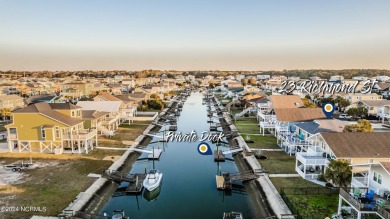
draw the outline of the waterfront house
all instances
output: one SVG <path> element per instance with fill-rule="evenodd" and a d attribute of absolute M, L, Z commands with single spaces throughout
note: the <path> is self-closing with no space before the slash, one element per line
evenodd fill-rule
<path fill-rule="evenodd" d="M 296 170 L 303 178 L 312 180 L 317 179 L 319 175 L 325 173 L 327 166 L 332 159 L 341 159 L 347 161 L 351 164 L 361 164 L 379 162 L 390 162 L 390 135 L 387 133 L 374 132 L 370 133 L 354 132 L 351 133 L 347 132 L 321 132 L 306 138 L 310 145 L 309 149 L 303 153 L 298 153 L 297 155 Z"/>
<path fill-rule="evenodd" d="M 258 111 L 257 116 L 260 126 L 260 133 L 265 133 L 265 131 L 273 132 L 275 130 L 275 126 L 277 122 L 275 112 L 274 110 L 277 108 L 286 108 L 288 109 L 302 107 L 303 103 L 300 97 L 295 95 L 271 95 L 269 98 L 270 100 L 267 105 L 264 104 Z"/>
<path fill-rule="evenodd" d="M 94 142 L 97 146 L 97 133 L 95 129 L 86 129 L 82 119 L 81 108 L 69 103 L 35 103 L 21 109 L 16 110 L 12 112 L 13 123 L 5 126 L 7 130 L 8 138 L 8 144 L 10 152 L 28 152 L 51 153 L 79 153 L 88 152 L 94 148 Z"/>
<path fill-rule="evenodd" d="M 280 147 L 287 153 L 290 155 L 296 154 L 298 146 L 303 146 L 307 144 L 306 139 L 302 139 L 301 136 L 296 135 L 296 128 L 295 124 L 303 122 L 312 122 L 310 121 L 325 119 L 326 117 L 323 112 L 321 108 L 275 108 L 274 110 L 276 118 L 274 122 L 275 126 L 275 132 L 274 134 L 277 138 L 277 142 Z"/>
<path fill-rule="evenodd" d="M 346 205 L 351 208 L 350 214 L 359 219 L 365 216 L 377 216 L 384 219 L 388 219 L 390 216 L 390 162 L 374 162 L 376 163 L 371 163 L 352 165 L 352 171 L 353 173 L 351 181 L 351 188 L 340 188 L 338 210 L 338 214 L 341 214 Z"/>
<path fill-rule="evenodd" d="M 94 97 L 94 101 L 115 101 L 115 102 L 119 101 L 121 102 L 120 109 L 120 115 L 121 123 L 127 121 L 128 119 L 129 123 L 135 115 L 137 111 L 137 106 L 135 106 L 133 102 L 129 101 L 124 101 L 124 100 L 110 94 L 106 93 L 105 94 L 101 94 Z"/>
<path fill-rule="evenodd" d="M 76 104 L 83 109 L 81 110 L 93 110 L 101 112 L 105 112 L 109 113 L 104 117 L 104 120 L 97 124 L 97 129 L 100 134 L 103 134 L 108 136 L 112 136 L 118 128 L 121 123 L 122 123 L 121 116 L 121 110 L 122 101 L 80 101 Z"/>

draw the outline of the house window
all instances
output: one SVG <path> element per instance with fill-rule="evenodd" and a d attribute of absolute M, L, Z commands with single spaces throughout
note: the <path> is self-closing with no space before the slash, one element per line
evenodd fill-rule
<path fill-rule="evenodd" d="M 80 111 L 79 109 L 77 112 L 77 117 L 80 117 L 81 116 Z"/>
<path fill-rule="evenodd" d="M 44 138 L 46 137 L 45 129 L 42 125 L 41 127 L 41 137 Z"/>
<path fill-rule="evenodd" d="M 75 117 L 75 111 L 71 111 L 71 116 L 74 117 Z"/>
<path fill-rule="evenodd" d="M 373 181 L 378 182 L 376 183 L 381 184 L 382 182 L 383 176 L 380 174 L 376 172 L 374 172 L 373 177 Z"/>
<path fill-rule="evenodd" d="M 55 129 L 56 138 L 60 138 L 60 130 L 58 126 L 56 126 Z"/>

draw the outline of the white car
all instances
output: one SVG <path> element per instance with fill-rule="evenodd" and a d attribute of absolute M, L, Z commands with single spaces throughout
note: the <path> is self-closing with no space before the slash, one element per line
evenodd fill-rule
<path fill-rule="evenodd" d="M 340 114 L 339 117 L 339 119 L 350 119 L 353 117 L 348 115 L 349 114 Z"/>

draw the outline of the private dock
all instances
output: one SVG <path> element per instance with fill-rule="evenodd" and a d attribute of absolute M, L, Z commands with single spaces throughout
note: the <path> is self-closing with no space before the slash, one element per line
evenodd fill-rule
<path fill-rule="evenodd" d="M 125 191 L 127 193 L 138 193 L 142 192 L 143 186 L 143 181 L 145 180 L 146 176 L 146 174 L 135 174 L 134 177 L 135 182 L 129 182 L 129 184 Z"/>
<path fill-rule="evenodd" d="M 222 176 L 217 175 L 216 177 L 216 181 L 217 189 L 220 190 L 228 190 L 232 189 L 232 183 L 235 182 L 243 182 L 251 180 L 256 179 L 261 175 L 259 174 L 263 172 L 260 170 L 252 171 L 254 170 L 249 170 L 249 171 L 234 173 L 230 173 L 226 172 L 222 173 Z"/>
<path fill-rule="evenodd" d="M 226 158 L 225 157 L 225 156 L 221 150 L 214 150 L 214 161 L 220 162 L 224 162 Z"/>

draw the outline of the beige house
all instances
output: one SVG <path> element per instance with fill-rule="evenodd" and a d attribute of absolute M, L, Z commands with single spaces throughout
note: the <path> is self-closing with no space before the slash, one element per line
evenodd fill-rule
<path fill-rule="evenodd" d="M 21 97 L 17 95 L 1 95 L 0 98 L 0 109 L 7 108 L 11 110 L 13 110 L 17 108 L 21 108 L 24 107 L 24 99 Z"/>
<path fill-rule="evenodd" d="M 379 109 L 384 107 L 385 106 L 390 106 L 390 100 L 362 100 L 357 103 L 358 106 L 362 106 L 366 108 L 368 111 L 368 115 L 376 116 L 380 116 L 377 114 L 379 113 Z"/>
<path fill-rule="evenodd" d="M 375 93 L 369 93 L 365 94 L 359 93 L 350 93 L 346 95 L 345 94 L 345 98 L 349 100 L 352 106 L 353 105 L 357 104 L 359 101 L 374 100 L 381 100 L 382 98 L 383 97 Z"/>
<path fill-rule="evenodd" d="M 310 143 L 310 145 L 306 151 L 297 154 L 296 165 L 296 170 L 304 179 L 317 179 L 318 175 L 324 173 L 330 161 L 334 159 L 349 161 L 348 162 L 354 165 L 379 162 L 390 162 L 390 137 L 389 133 L 381 132 L 364 133 L 360 132 L 337 132 L 333 133 L 320 133 L 311 136 L 307 139 Z"/>

